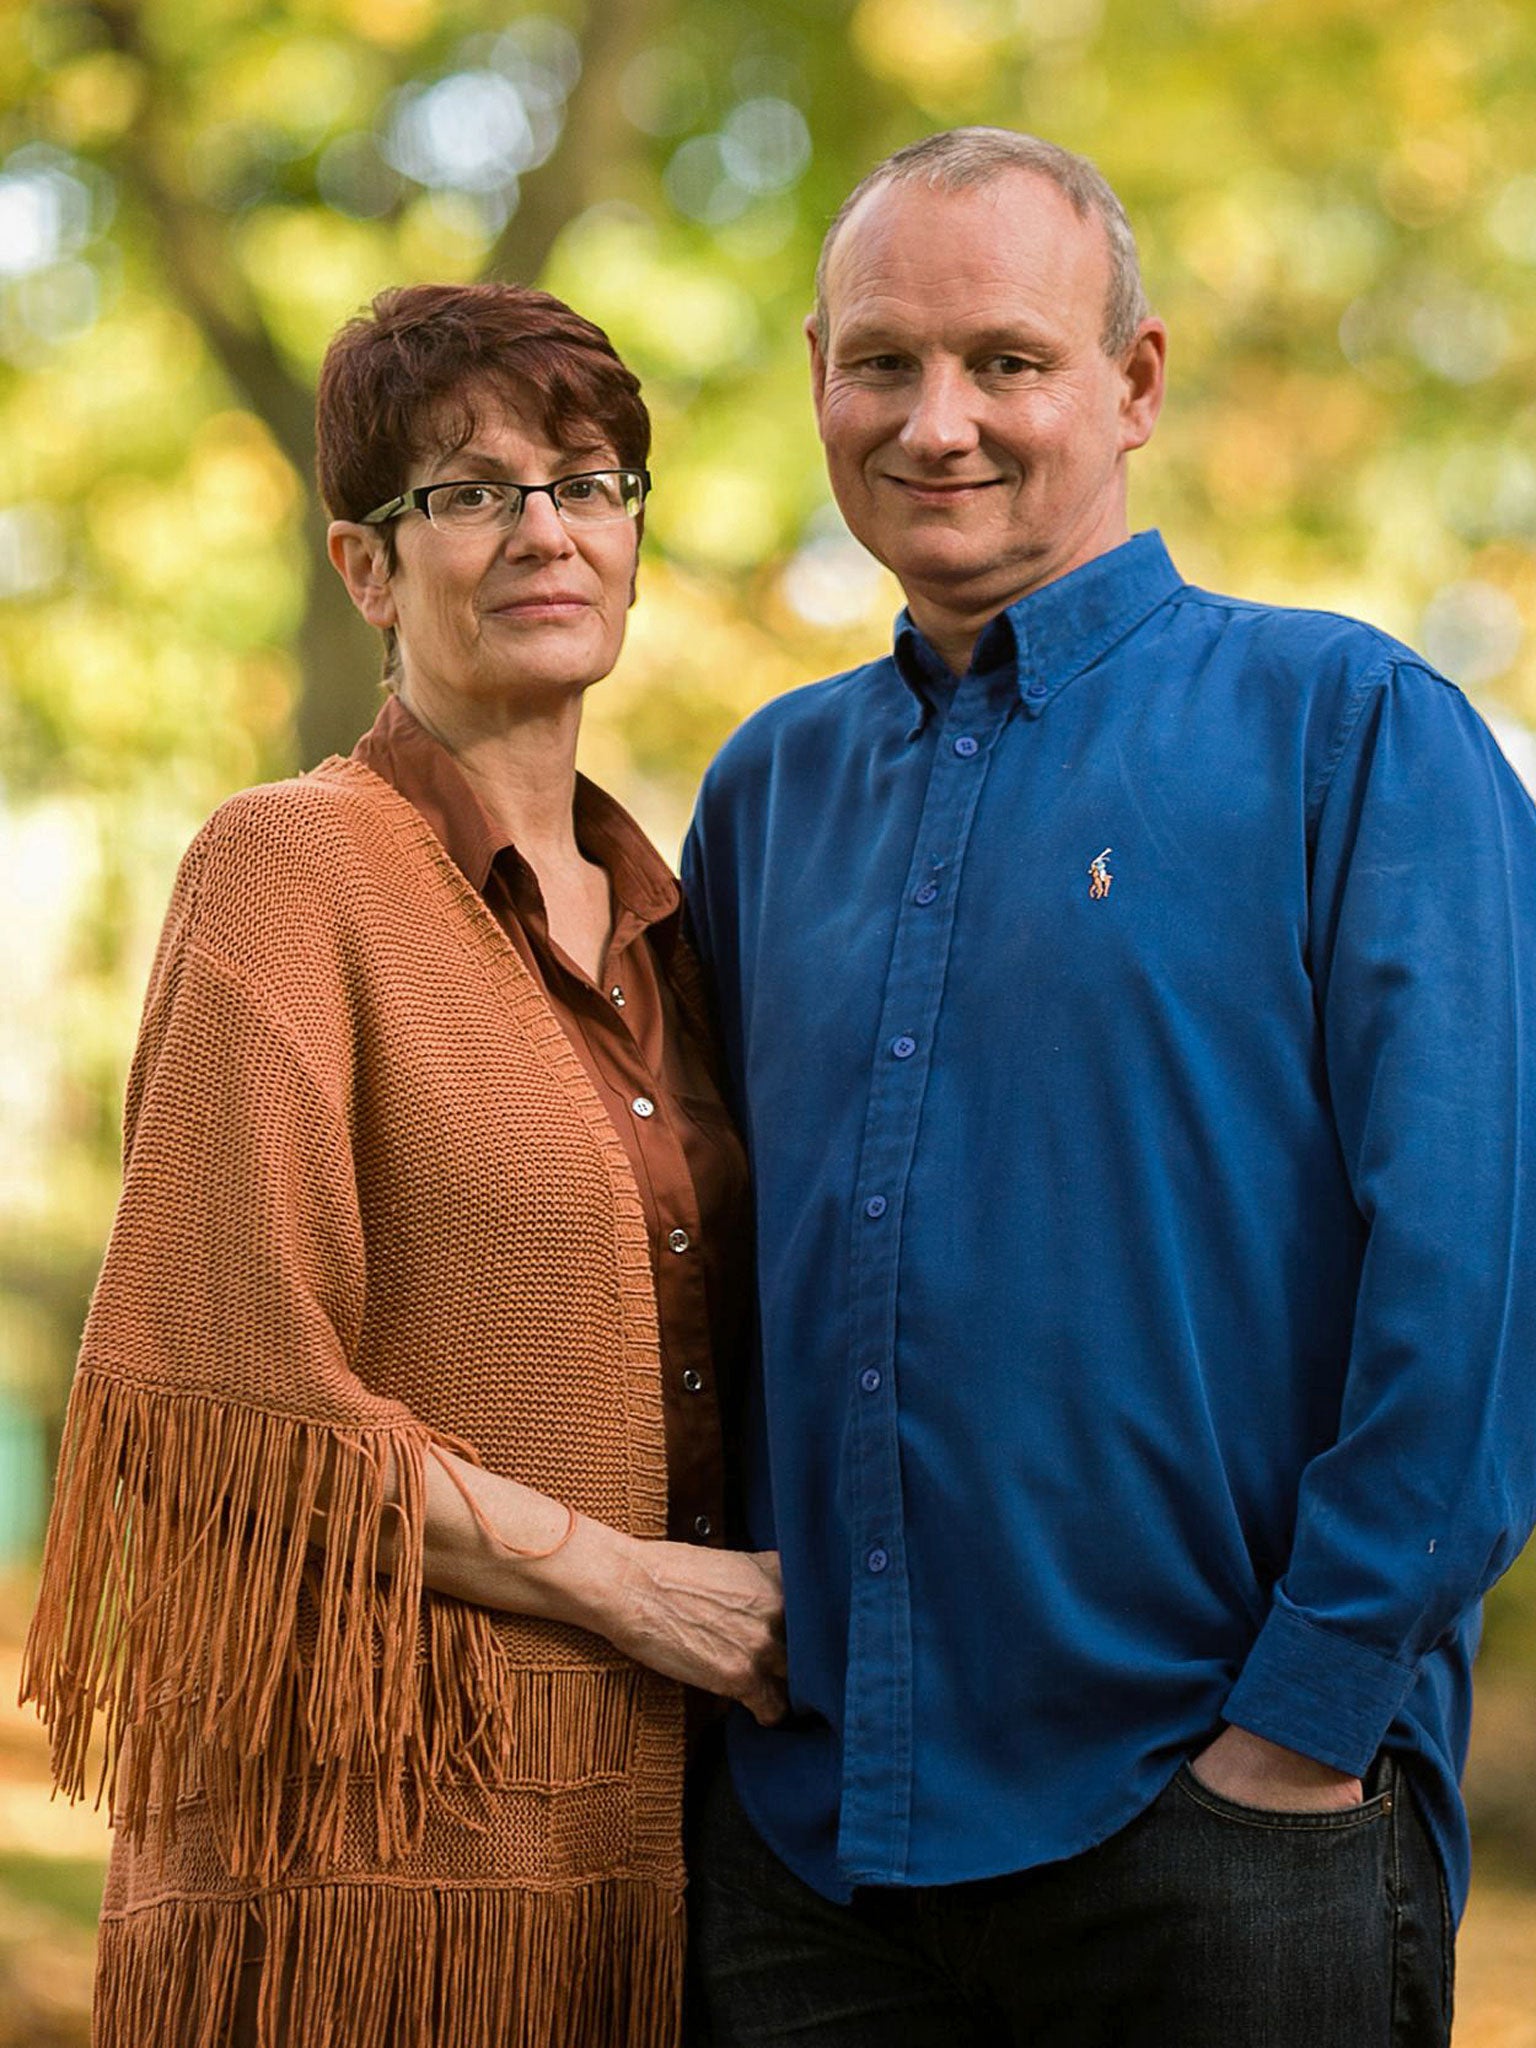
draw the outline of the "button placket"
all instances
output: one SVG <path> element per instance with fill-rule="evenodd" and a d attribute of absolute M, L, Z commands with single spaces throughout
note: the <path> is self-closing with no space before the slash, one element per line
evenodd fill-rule
<path fill-rule="evenodd" d="M 850 1290 L 853 1349 L 849 1526 L 855 1547 L 849 1634 L 849 1703 L 838 1858 L 847 1870 L 897 1870 L 904 1866 L 910 1811 L 910 1778 L 893 1798 L 892 1760 L 912 1757 L 911 1614 L 901 1522 L 901 1454 L 894 1362 L 900 1231 L 869 1228 L 900 1200 L 910 1171 L 933 1049 L 939 999 L 952 940 L 958 884 L 940 889 L 938 869 L 960 869 L 991 752 L 983 743 L 1008 714 L 1000 693 L 990 700 L 985 678 L 966 677 L 957 691 L 931 753 L 923 809 L 898 907 L 877 1043 L 885 1053 L 872 1070 L 854 1197 L 864 1226 L 853 1234 Z"/>

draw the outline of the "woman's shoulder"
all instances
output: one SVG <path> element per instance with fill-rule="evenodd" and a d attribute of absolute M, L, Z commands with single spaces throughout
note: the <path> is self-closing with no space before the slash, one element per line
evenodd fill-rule
<path fill-rule="evenodd" d="M 211 814 L 197 838 L 212 845 L 292 846 L 296 852 L 330 847 L 374 831 L 402 800 L 376 775 L 356 761 L 333 756 L 305 773 L 248 787 L 231 795 Z"/>
<path fill-rule="evenodd" d="M 191 842 L 177 874 L 166 930 L 218 953 L 243 957 L 272 948 L 309 951 L 341 937 L 350 925 L 380 916 L 381 905 L 399 905 L 408 892 L 409 864 L 401 865 L 401 847 L 425 830 L 415 812 L 387 785 L 360 764 L 336 758 L 308 773 L 247 788 L 220 804 Z"/>
<path fill-rule="evenodd" d="M 335 756 L 307 773 L 246 788 L 222 802 L 193 839 L 183 864 L 183 877 L 204 885 L 214 878 L 227 886 L 266 886 L 284 881 L 306 885 L 343 867 L 354 869 L 386 858 L 403 836 L 410 837 L 415 813 L 386 783 L 360 764 Z"/>

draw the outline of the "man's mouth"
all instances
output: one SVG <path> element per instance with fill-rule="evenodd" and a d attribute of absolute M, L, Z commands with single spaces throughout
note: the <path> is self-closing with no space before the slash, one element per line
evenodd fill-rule
<path fill-rule="evenodd" d="M 990 488 L 1000 484 L 1002 479 L 995 476 L 972 478 L 915 478 L 889 472 L 886 479 L 911 495 L 940 501 L 961 497 L 969 493 Z"/>

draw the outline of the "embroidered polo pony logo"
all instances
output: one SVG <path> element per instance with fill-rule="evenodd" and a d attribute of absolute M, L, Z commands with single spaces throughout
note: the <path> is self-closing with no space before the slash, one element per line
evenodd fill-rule
<path fill-rule="evenodd" d="M 1112 849 L 1107 847 L 1089 864 L 1088 873 L 1090 882 L 1089 895 L 1092 900 L 1102 900 L 1108 897 L 1114 879 L 1108 865 Z"/>

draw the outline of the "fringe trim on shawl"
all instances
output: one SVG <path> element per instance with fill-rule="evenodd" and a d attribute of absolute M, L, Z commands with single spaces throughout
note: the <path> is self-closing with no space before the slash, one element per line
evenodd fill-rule
<path fill-rule="evenodd" d="M 52 1734 L 56 1783 L 72 1799 L 85 1795 L 93 1719 L 104 1717 L 105 1751 L 99 1786 L 127 1838 L 174 1840 L 177 1798 L 204 1795 L 231 1873 L 273 1879 L 300 1853 L 335 1854 L 350 1781 L 362 1775 L 374 1782 L 379 1852 L 386 1861 L 413 1846 L 435 1775 L 457 1763 L 473 1785 L 489 1767 L 507 1718 L 494 1681 L 504 1675 L 486 1615 L 457 1603 L 431 1603 L 431 1624 L 422 1631 L 423 1464 L 430 1440 L 420 1428 L 345 1430 L 198 1396 L 164 1394 L 86 1365 L 74 1381 L 37 1609 L 23 1664 L 22 1699 L 34 1699 Z M 392 1574 L 380 1574 L 375 1561 L 387 1516 L 397 1521 Z M 322 1498 L 330 1542 L 315 1549 L 304 1536 Z"/>
<path fill-rule="evenodd" d="M 322 2044 L 329 2048 L 560 2048 L 676 2048 L 680 2026 L 684 1923 L 680 1893 L 631 1879 L 615 1879 L 561 1891 L 408 1888 L 397 1884 L 325 1884 L 280 1891 L 252 1902 L 168 1903 L 101 1923 L 93 2030 L 93 2048 L 224 2048 L 239 1992 L 243 1943 L 248 1927 L 264 1936 L 256 2048 Z"/>

